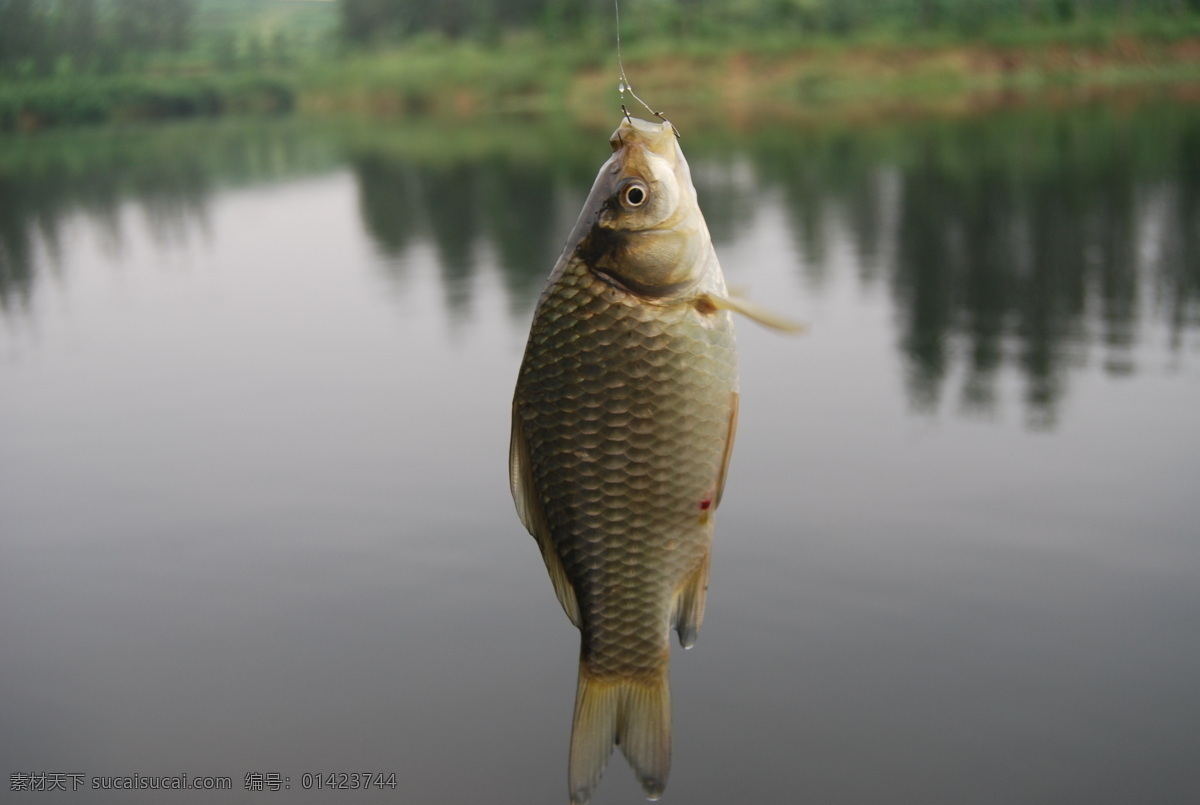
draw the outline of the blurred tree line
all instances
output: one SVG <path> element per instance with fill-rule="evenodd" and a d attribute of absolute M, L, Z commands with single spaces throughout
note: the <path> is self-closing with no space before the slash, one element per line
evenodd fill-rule
<path fill-rule="evenodd" d="M 621 5 L 622 37 L 635 38 L 640 35 L 717 37 L 787 29 L 799 33 L 845 36 L 878 28 L 900 31 L 945 31 L 962 34 L 979 33 L 992 26 L 1037 26 L 1092 21 L 1118 21 L 1135 17 L 1159 16 L 1167 19 L 1200 13 L 1200 0 L 626 0 Z M 576 36 L 599 30 L 611 32 L 614 18 L 614 0 L 339 0 L 342 36 L 351 44 L 369 44 L 398 40 L 431 32 L 452 38 L 469 37 L 488 39 L 503 31 L 535 28 L 553 36 Z"/>
<path fill-rule="evenodd" d="M 385 45 L 427 35 L 492 42 L 509 31 L 534 31 L 552 40 L 609 41 L 614 27 L 614 0 L 336 0 L 336 6 L 285 0 L 0 0 L 0 77 L 110 73 L 143 65 L 147 56 L 192 54 L 198 62 L 222 69 L 284 63 L 294 59 L 295 51 L 325 40 L 315 29 L 335 27 L 346 48 Z M 848 37 L 880 30 L 902 36 L 926 31 L 969 36 L 997 29 L 1034 31 L 1048 26 L 1094 23 L 1111 28 L 1126 20 L 1158 20 L 1168 27 L 1172 20 L 1200 17 L 1200 0 L 626 0 L 621 5 L 623 40 L 726 41 L 776 34 Z M 287 29 L 262 23 L 268 17 L 292 21 Z"/>
<path fill-rule="evenodd" d="M 111 72 L 123 66 L 131 54 L 141 54 L 182 51 L 190 44 L 191 26 L 199 0 L 0 0 L 0 73 L 21 76 L 67 73 Z"/>
<path fill-rule="evenodd" d="M 335 4 L 300 0 L 0 0 L 0 76 L 27 78 L 50 76 L 90 75 L 137 71 L 152 63 L 159 72 L 197 73 L 213 67 L 219 70 L 289 66 L 304 54 L 328 53 L 338 17 Z"/>

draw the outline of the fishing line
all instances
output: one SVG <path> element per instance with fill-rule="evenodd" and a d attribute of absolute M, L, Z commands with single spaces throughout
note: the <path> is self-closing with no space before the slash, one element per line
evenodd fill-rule
<path fill-rule="evenodd" d="M 644 106 L 649 113 L 665 121 L 666 119 L 661 113 L 656 111 L 635 93 L 630 82 L 625 73 L 622 60 L 620 31 L 619 0 L 614 0 L 614 7 L 616 19 L 616 44 L 619 74 L 619 92 L 622 98 L 627 90 L 632 97 Z M 628 113 L 626 109 L 626 117 Z"/>

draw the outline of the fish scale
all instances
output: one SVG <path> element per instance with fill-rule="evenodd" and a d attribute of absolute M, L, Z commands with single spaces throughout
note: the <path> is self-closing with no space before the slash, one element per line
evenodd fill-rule
<path fill-rule="evenodd" d="M 531 353 L 518 379 L 528 402 L 520 407 L 543 508 L 555 546 L 580 600 L 584 654 L 598 674 L 638 676 L 659 671 L 667 651 L 670 608 L 677 584 L 708 554 L 713 525 L 700 506 L 716 482 L 730 415 L 730 393 L 736 382 L 734 339 L 727 312 L 705 316 L 689 305 L 653 305 L 628 298 L 578 260 L 569 262 L 538 306 L 541 312 L 530 334 Z"/>
<path fill-rule="evenodd" d="M 702 617 L 713 526 L 732 442 L 737 406 L 736 354 L 731 314 L 720 304 L 726 289 L 672 126 L 626 119 L 612 138 L 613 155 L 600 172 L 574 231 L 538 302 L 514 396 L 510 480 L 518 512 L 538 544 L 562 605 L 581 631 L 580 668 L 568 774 L 572 803 L 586 803 L 616 742 L 620 744 L 648 795 L 656 798 L 665 787 L 670 760 L 669 631 L 674 624 L 685 647 L 693 641 Z"/>

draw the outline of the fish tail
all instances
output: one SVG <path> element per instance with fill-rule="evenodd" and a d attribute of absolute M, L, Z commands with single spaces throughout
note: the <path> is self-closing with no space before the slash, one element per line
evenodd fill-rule
<path fill-rule="evenodd" d="M 569 760 L 569 786 L 572 805 L 585 805 L 599 781 L 615 744 L 620 746 L 649 799 L 658 799 L 665 789 L 671 758 L 671 732 L 670 699 L 666 663 L 659 673 L 641 677 L 603 677 L 592 675 L 585 660 L 581 659 Z"/>

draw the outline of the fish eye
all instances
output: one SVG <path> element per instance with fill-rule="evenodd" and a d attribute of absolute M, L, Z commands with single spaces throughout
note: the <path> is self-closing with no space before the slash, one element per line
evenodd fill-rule
<path fill-rule="evenodd" d="M 632 181 L 621 191 L 621 201 L 622 205 L 628 208 L 636 208 L 642 206 L 648 198 L 648 191 L 645 185 L 639 181 Z"/>

